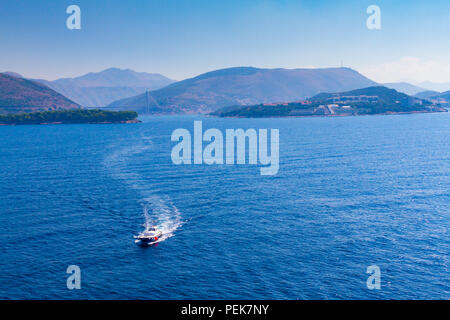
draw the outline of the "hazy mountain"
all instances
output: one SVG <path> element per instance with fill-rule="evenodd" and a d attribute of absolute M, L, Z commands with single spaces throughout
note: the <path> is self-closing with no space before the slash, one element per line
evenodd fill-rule
<path fill-rule="evenodd" d="M 406 82 L 400 82 L 396 83 L 387 83 L 381 84 L 384 86 L 398 91 L 404 93 L 408 95 L 415 95 L 418 93 L 426 91 L 426 89 L 418 86 L 416 86 Z"/>
<path fill-rule="evenodd" d="M 420 86 L 428 90 L 442 92 L 449 91 L 450 89 L 450 84 L 449 82 L 445 83 L 435 83 L 430 81 L 426 81 L 419 84 L 419 86 Z"/>
<path fill-rule="evenodd" d="M 23 76 L 17 73 L 13 72 L 4 72 L 2 73 L 8 75 L 18 78 L 23 78 Z"/>
<path fill-rule="evenodd" d="M 44 84 L 85 107 L 102 107 L 116 100 L 137 95 L 149 90 L 156 90 L 174 82 L 174 81 L 160 74 L 153 74 L 142 72 L 138 72 L 128 69 L 124 70 L 115 68 L 111 68 L 97 73 L 91 73 L 75 78 L 64 78 L 53 81 L 49 81 L 40 79 L 35 80 Z"/>
<path fill-rule="evenodd" d="M 117 109 L 134 110 L 142 113 L 146 113 L 147 100 L 150 107 L 149 113 L 203 113 L 212 111 L 225 106 L 234 105 L 242 105 L 282 101 L 290 101 L 302 99 L 326 91 L 332 92 L 350 90 L 375 85 L 376 83 L 353 70 L 348 68 L 306 69 L 261 69 L 250 67 L 236 67 L 209 72 L 190 79 L 180 81 L 158 90 L 154 91 L 149 95 L 145 94 L 117 101 L 106 107 L 110 109 Z"/>
<path fill-rule="evenodd" d="M 431 99 L 436 99 L 440 101 L 442 103 L 447 103 L 447 105 L 450 101 L 450 91 L 446 91 L 430 98 Z"/>
<path fill-rule="evenodd" d="M 28 112 L 50 110 L 75 109 L 80 107 L 80 106 L 67 98 L 44 85 L 37 82 L 13 76 L 6 74 L 0 73 L 0 113 L 11 113 Z"/>
<path fill-rule="evenodd" d="M 439 93 L 439 97 L 446 98 L 446 99 L 450 99 L 450 91 L 445 91 L 447 92 L 444 92 L 440 94 Z"/>
<path fill-rule="evenodd" d="M 427 91 L 420 92 L 414 95 L 416 98 L 425 99 L 429 99 L 440 95 L 440 92 L 434 91 L 429 91 L 431 90 Z"/>
<path fill-rule="evenodd" d="M 446 106 L 450 106 L 450 91 L 447 91 L 442 93 L 435 91 L 424 91 L 426 92 L 418 93 L 415 97 L 423 99 L 426 99 L 434 103 Z"/>

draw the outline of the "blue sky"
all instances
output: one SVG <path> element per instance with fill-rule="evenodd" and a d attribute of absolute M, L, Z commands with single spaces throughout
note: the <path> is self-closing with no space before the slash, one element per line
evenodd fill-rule
<path fill-rule="evenodd" d="M 419 82 L 427 80 L 438 82 L 450 81 L 450 1 L 422 1 L 336 0 L 332 1 L 294 0 L 269 1 L 265 0 L 87 0 L 80 1 L 52 0 L 0 0 L 0 71 L 14 71 L 29 77 L 53 79 L 78 75 L 111 67 L 130 68 L 138 71 L 157 72 L 178 80 L 216 69 L 234 66 L 249 66 L 273 68 L 326 67 L 339 66 L 342 62 L 379 82 L 402 81 Z M 66 25 L 66 8 L 73 4 L 79 5 L 82 13 L 81 30 L 67 30 Z M 381 8 L 382 30 L 367 30 L 367 7 L 373 3 Z"/>

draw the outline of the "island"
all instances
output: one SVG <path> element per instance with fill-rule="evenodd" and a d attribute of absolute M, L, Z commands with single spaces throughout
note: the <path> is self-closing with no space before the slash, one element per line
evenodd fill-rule
<path fill-rule="evenodd" d="M 46 111 L 29 113 L 7 114 L 0 114 L 0 125 L 14 125 L 37 124 L 93 124 L 116 123 L 134 123 L 141 122 L 137 119 L 138 115 L 136 111 L 111 111 L 96 109 L 71 109 L 69 110 Z"/>
<path fill-rule="evenodd" d="M 443 106 L 424 99 L 415 98 L 383 86 L 375 86 L 373 87 L 338 93 L 321 93 L 308 99 L 293 102 L 279 103 L 269 103 L 254 105 L 225 107 L 209 114 L 213 116 L 224 117 L 242 117 L 246 118 L 271 117 L 294 117 L 317 116 L 341 116 L 364 115 L 425 113 L 434 112 L 447 112 L 448 110 Z"/>

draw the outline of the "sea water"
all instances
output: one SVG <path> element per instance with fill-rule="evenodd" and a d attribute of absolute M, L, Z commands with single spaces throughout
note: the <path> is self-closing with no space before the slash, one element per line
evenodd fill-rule
<path fill-rule="evenodd" d="M 140 124 L 2 126 L 0 131 L 0 298 L 9 299 L 450 299 L 449 253 L 450 249 L 450 114 L 428 114 L 327 118 L 227 119 L 192 116 L 143 117 Z M 171 133 L 178 128 L 192 129 L 194 120 L 202 120 L 204 128 L 232 129 L 265 128 L 279 129 L 279 172 L 273 176 L 261 176 L 257 165 L 174 165 L 171 160 Z M 166 234 L 156 246 L 142 247 L 135 245 L 133 237 L 150 225 L 157 225 Z M 68 265 L 80 266 L 81 274 L 81 289 L 69 290 L 66 285 Z M 381 289 L 372 291 L 367 286 L 367 267 L 377 265 L 381 272 Z"/>

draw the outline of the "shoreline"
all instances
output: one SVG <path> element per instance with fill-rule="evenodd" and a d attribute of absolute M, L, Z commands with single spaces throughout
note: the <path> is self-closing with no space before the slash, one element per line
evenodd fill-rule
<path fill-rule="evenodd" d="M 233 116 L 222 116 L 207 114 L 153 114 L 149 116 L 170 116 L 181 115 L 179 116 L 188 115 L 196 115 L 214 118 L 224 118 L 247 119 L 257 119 L 280 118 L 322 118 L 345 117 L 372 116 L 406 115 L 415 114 L 447 113 L 450 112 L 450 109 L 443 108 L 445 109 L 438 111 L 422 111 L 400 112 L 390 112 L 374 114 L 341 114 L 319 115 L 303 115 L 267 116 L 263 117 Z M 33 125 L 52 125 L 75 124 L 133 124 L 142 123 L 142 121 L 138 119 L 133 119 L 135 120 L 130 120 L 114 122 L 110 121 L 100 122 L 76 122 L 72 123 L 62 122 L 55 122 L 33 123 L 0 123 L 0 126 L 10 126 Z"/>
<path fill-rule="evenodd" d="M 0 123 L 0 126 L 11 126 L 32 125 L 54 125 L 75 124 L 131 124 L 142 123 L 142 121 L 135 119 L 136 120 L 131 120 L 115 122 L 83 122 L 75 123 L 77 122 L 72 123 L 64 122 L 55 122 L 35 123 L 7 123 L 9 124 L 4 123 Z"/>
<path fill-rule="evenodd" d="M 422 111 L 400 112 L 391 112 L 372 114 L 341 114 L 319 115 L 293 115 L 275 116 L 277 115 L 260 117 L 250 116 L 222 116 L 208 114 L 209 117 L 222 118 L 250 119 L 278 118 L 310 118 L 314 117 L 321 118 L 344 117 L 372 116 L 378 116 L 401 115 L 419 114 L 442 113 L 446 113 L 450 112 L 450 110 L 446 109 L 438 111 Z"/>

